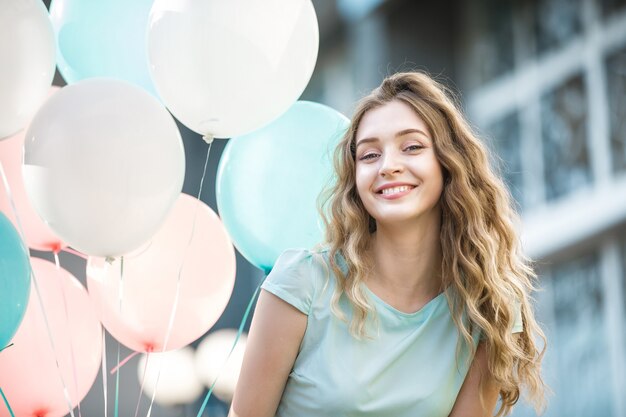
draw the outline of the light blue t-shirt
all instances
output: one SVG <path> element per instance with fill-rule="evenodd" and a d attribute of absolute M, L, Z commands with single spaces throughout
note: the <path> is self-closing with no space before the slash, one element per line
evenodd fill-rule
<path fill-rule="evenodd" d="M 455 352 L 458 336 L 444 293 L 440 294 L 415 313 L 404 313 L 390 306 L 365 287 L 365 291 L 376 309 L 378 318 L 378 334 L 375 327 L 368 327 L 374 339 L 357 340 L 349 333 L 349 324 L 338 319 L 330 310 L 331 299 L 335 286 L 335 277 L 327 263 L 328 251 L 312 252 L 305 250 L 288 250 L 281 255 L 262 287 L 295 307 L 308 316 L 306 330 L 293 369 L 288 378 L 277 412 L 276 417 L 444 417 L 449 415 L 468 370 L 466 348 L 457 362 Z M 342 296 L 339 303 L 341 310 L 349 314 L 351 307 L 346 297 Z M 513 332 L 522 331 L 521 315 L 518 314 Z"/>

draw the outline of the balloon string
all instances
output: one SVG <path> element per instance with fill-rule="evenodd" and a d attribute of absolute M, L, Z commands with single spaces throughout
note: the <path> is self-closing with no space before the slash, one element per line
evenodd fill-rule
<path fill-rule="evenodd" d="M 8 400 L 5 395 L 2 389 L 0 387 L 0 395 L 1 395 L 8 410 L 11 416 L 11 417 L 15 417 L 15 416 L 12 409 L 9 404 Z"/>
<path fill-rule="evenodd" d="M 206 143 L 208 144 L 206 157 L 204 165 L 203 173 L 201 179 L 199 190 L 197 197 L 198 201 L 199 199 L 200 201 L 203 188 L 203 185 L 208 165 L 209 157 L 212 145 L 212 138 L 211 141 Z M 204 139 L 207 140 L 205 135 Z"/>
<path fill-rule="evenodd" d="M 103 381 L 103 385 L 104 407 L 104 417 L 108 417 L 107 402 L 108 397 L 107 386 L 107 374 L 106 369 L 107 371 L 106 352 L 106 335 L 105 330 L 106 329 L 102 328 L 102 369 L 101 369 Z"/>
<path fill-rule="evenodd" d="M 122 308 L 123 294 L 123 286 L 124 264 L 124 257 L 122 256 L 120 260 L 120 273 L 118 291 L 119 311 L 121 315 Z M 115 398 L 114 412 L 114 416 L 118 417 L 119 413 L 119 382 L 120 372 L 116 372 Z M 118 340 L 117 353 L 117 369 L 120 365 L 120 353 L 121 345 Z"/>
<path fill-rule="evenodd" d="M 170 321 L 168 325 L 168 329 L 166 333 L 166 337 L 161 354 L 165 351 L 172 328 L 176 310 L 177 308 L 180 290 L 180 284 L 181 282 L 180 277 L 181 273 L 180 269 L 179 272 L 176 289 L 174 303 L 170 317 Z M 155 399 L 159 381 L 161 373 L 161 368 L 159 368 L 152 395 L 151 400 L 147 414 L 147 417 L 150 417 L 153 404 Z M 182 271 L 182 265 L 181 268 Z"/>
<path fill-rule="evenodd" d="M 71 417 L 75 417 L 66 384 L 61 371 L 56 347 L 54 341 L 48 317 L 46 313 L 38 281 L 29 256 L 29 261 L 31 272 L 32 283 L 33 283 L 41 314 L 42 314 L 47 332 L 49 342 L 52 349 L 59 377 L 62 385 L 65 398 Z M 0 173 L 2 177 L 3 183 L 8 195 L 11 206 L 16 219 L 20 236 L 25 243 L 25 235 L 20 218 L 18 214 L 8 181 L 1 160 L 0 162 Z"/>
<path fill-rule="evenodd" d="M 198 193 L 196 205 L 193 217 L 191 234 L 186 246 L 181 263 L 178 270 L 175 296 L 163 345 L 161 352 L 165 352 L 172 332 L 178 304 L 182 279 L 182 271 L 184 266 L 187 253 L 194 237 L 197 214 L 201 201 L 200 199 L 202 192 L 204 180 L 206 176 L 212 141 L 212 135 L 209 135 L 202 137 L 208 144 L 206 156 Z M 150 417 L 156 394 L 161 373 L 161 368 L 159 368 L 156 379 L 147 414 L 147 417 Z M 209 136 L 211 140 L 208 140 Z"/>
<path fill-rule="evenodd" d="M 222 364 L 217 375 L 214 380 L 208 392 L 205 397 L 201 407 L 196 417 L 201 417 L 208 403 L 210 397 L 218 380 L 226 366 L 226 365 L 234 350 L 243 332 L 243 329 L 251 311 L 254 302 L 260 290 L 262 282 L 257 287 L 254 293 L 249 302 L 244 315 L 241 322 L 235 339 L 229 353 L 225 360 Z"/>
<path fill-rule="evenodd" d="M 63 251 L 79 257 L 83 259 L 88 260 L 88 256 L 71 248 L 67 247 L 63 248 L 62 251 Z"/>
<path fill-rule="evenodd" d="M 76 395 L 78 395 L 78 386 L 76 368 L 76 363 L 72 337 L 70 335 L 69 341 L 70 347 L 70 351 L 72 366 L 72 371 L 74 380 L 75 390 Z M 63 299 L 63 305 L 65 314 L 66 322 L 69 323 L 70 318 L 68 309 L 67 298 L 65 288 L 62 281 L 59 280 L 59 283 Z M 61 270 L 60 262 L 57 250 L 54 254 L 55 263 L 57 271 L 60 272 Z M 80 401 L 78 401 L 77 405 L 78 409 L 78 413 L 79 417 L 82 417 Z"/>
<path fill-rule="evenodd" d="M 129 355 L 115 366 L 115 367 L 111 369 L 110 373 L 113 375 L 114 374 L 131 359 L 141 352 L 135 351 Z"/>
<path fill-rule="evenodd" d="M 115 397 L 114 414 L 115 417 L 118 417 L 119 407 L 119 377 L 120 373 L 118 372 L 116 375 Z M 118 341 L 117 354 L 117 362 L 119 366 L 120 356 L 120 344 Z"/>
<path fill-rule="evenodd" d="M 14 345 L 14 343 L 10 343 L 10 344 L 2 348 L 0 348 L 0 352 L 1 352 L 10 347 Z"/>
<path fill-rule="evenodd" d="M 142 394 L 144 387 L 146 376 L 146 374 L 150 357 L 150 352 L 148 352 L 146 356 L 146 359 L 142 375 L 140 389 L 138 398 L 134 417 L 137 417 L 138 415 L 139 406 L 141 401 Z"/>

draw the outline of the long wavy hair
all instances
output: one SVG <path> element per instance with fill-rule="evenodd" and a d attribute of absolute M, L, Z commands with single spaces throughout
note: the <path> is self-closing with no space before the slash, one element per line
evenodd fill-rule
<path fill-rule="evenodd" d="M 537 290 L 537 278 L 530 260 L 523 255 L 515 225 L 520 220 L 512 206 L 512 200 L 506 186 L 490 167 L 488 151 L 473 132 L 456 103 L 453 95 L 442 85 L 423 72 L 396 73 L 385 79 L 380 86 L 359 102 L 349 128 L 337 147 L 334 157 L 336 179 L 321 196 L 320 209 L 326 228 L 326 245 L 329 249 L 329 264 L 338 281 L 332 299 L 332 312 L 346 322 L 346 317 L 339 307 L 339 299 L 344 293 L 353 308 L 349 331 L 357 338 L 366 337 L 366 321 L 375 311 L 361 285 L 371 268 L 366 254 L 376 223 L 366 210 L 357 192 L 355 176 L 355 137 L 361 120 L 367 112 L 393 100 L 398 100 L 410 106 L 425 123 L 431 132 L 435 153 L 444 174 L 444 187 L 440 202 L 441 207 L 442 289 L 450 287 L 453 291 L 446 291 L 447 301 L 460 336 L 457 345 L 457 359 L 463 342 L 469 351 L 468 363 L 477 351 L 472 337 L 478 330 L 486 346 L 489 367 L 500 390 L 501 405 L 496 416 L 508 415 L 520 397 L 520 390 L 524 387 L 527 400 L 540 412 L 545 408 L 545 395 L 547 388 L 541 376 L 541 363 L 546 347 L 546 337 L 534 317 L 532 293 Z M 516 337 L 512 332 L 516 314 L 516 304 L 521 310 L 524 330 Z M 542 349 L 535 343 L 536 337 L 542 340 Z M 346 265 L 340 265 L 337 254 L 341 255 Z"/>

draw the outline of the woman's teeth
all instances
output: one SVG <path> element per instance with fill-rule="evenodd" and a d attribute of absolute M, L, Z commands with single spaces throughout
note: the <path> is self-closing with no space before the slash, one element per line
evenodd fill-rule
<path fill-rule="evenodd" d="M 415 187 L 412 186 L 404 185 L 405 186 L 400 186 L 389 188 L 384 189 L 380 192 L 384 195 L 389 195 L 403 192 L 411 189 Z"/>

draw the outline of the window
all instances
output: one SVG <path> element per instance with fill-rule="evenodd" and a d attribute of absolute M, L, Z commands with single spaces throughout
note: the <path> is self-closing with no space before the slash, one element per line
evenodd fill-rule
<path fill-rule="evenodd" d="M 510 191 L 513 197 L 519 205 L 521 210 L 524 207 L 523 200 L 522 164 L 520 146 L 520 126 L 519 117 L 517 112 L 513 112 L 491 125 L 488 129 L 491 149 L 496 153 L 500 160 L 493 163 L 504 180 Z"/>
<path fill-rule="evenodd" d="M 554 311 L 554 326 L 552 333 L 551 348 L 557 375 L 558 387 L 553 387 L 556 395 L 553 399 L 549 414 L 574 417 L 603 416 L 612 416 L 611 370 L 605 329 L 604 302 L 598 252 L 593 252 L 558 265 L 552 269 L 552 288 Z"/>
<path fill-rule="evenodd" d="M 547 200 L 553 200 L 565 195 L 592 182 L 590 159 L 587 143 L 587 103 L 582 74 L 570 79 L 554 90 L 544 95 L 541 100 L 541 125 L 544 153 L 544 177 L 546 188 L 546 196 Z"/>
<path fill-rule="evenodd" d="M 563 46 L 570 41 L 574 37 L 581 34 L 582 30 L 581 6 L 581 0 L 539 0 L 534 3 L 533 12 L 536 43 L 537 52 L 540 54 Z"/>
<path fill-rule="evenodd" d="M 622 309 L 624 329 L 622 334 L 624 345 L 624 355 L 626 355 L 626 306 L 623 304 L 626 303 L 626 234 L 624 234 L 621 241 L 621 249 L 620 253 L 621 263 L 621 273 L 622 271 L 621 279 L 622 299 Z"/>
<path fill-rule="evenodd" d="M 467 73 L 469 87 L 476 87 L 512 71 L 514 67 L 513 28 L 513 8 L 514 2 L 497 0 L 481 0 L 472 2 L 467 11 L 471 29 L 470 39 L 467 44 L 468 58 L 470 67 Z"/>
<path fill-rule="evenodd" d="M 615 13 L 624 11 L 626 8 L 626 0 L 601 0 L 600 3 L 601 8 L 603 17 L 606 18 Z"/>
<path fill-rule="evenodd" d="M 610 134 L 612 161 L 612 168 L 614 173 L 626 172 L 626 48 L 621 49 L 608 56 L 605 67 L 606 69 L 607 94 L 609 103 L 609 112 Z"/>

